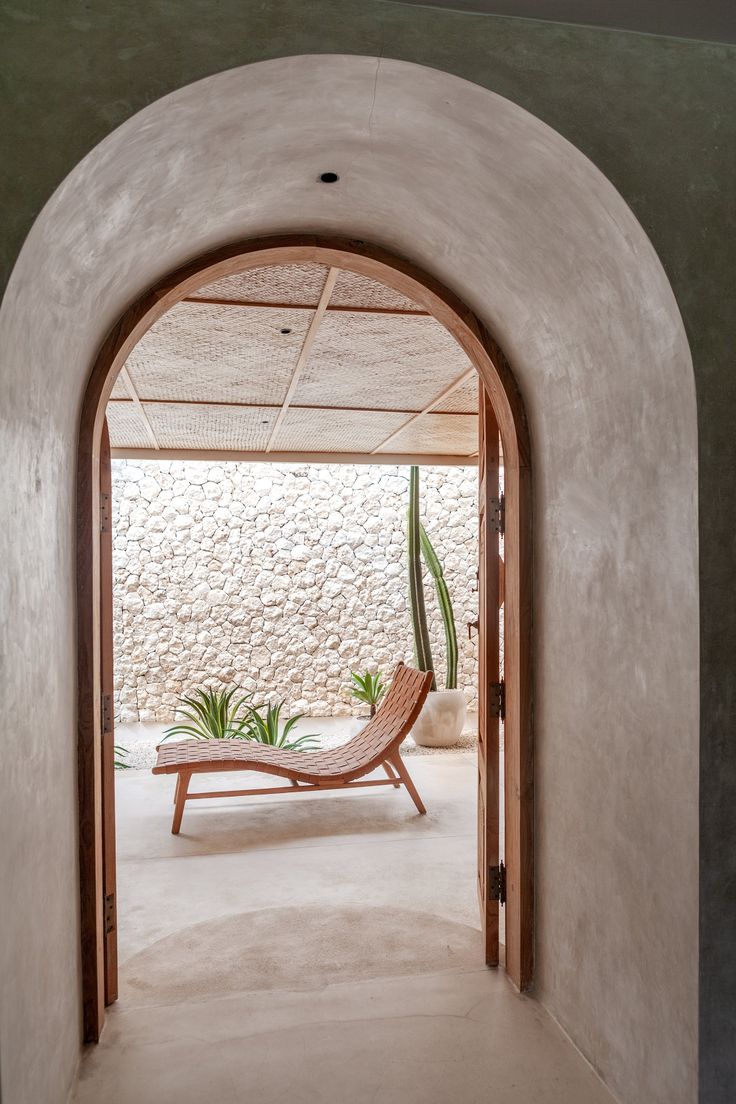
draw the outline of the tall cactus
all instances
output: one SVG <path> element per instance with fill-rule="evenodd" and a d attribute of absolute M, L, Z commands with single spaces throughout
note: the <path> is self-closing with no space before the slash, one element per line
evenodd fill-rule
<path fill-rule="evenodd" d="M 415 649 L 415 659 L 418 670 L 433 673 L 431 690 L 437 690 L 427 624 L 421 561 L 421 544 L 419 510 L 419 468 L 413 465 L 410 470 L 410 482 L 407 536 L 409 591 L 409 599 Z"/>
<path fill-rule="evenodd" d="M 458 649 L 455 621 L 447 584 L 443 573 L 443 569 L 424 527 L 420 522 L 420 540 L 422 556 L 434 580 L 439 605 L 443 620 L 446 643 L 446 678 L 445 685 L 447 689 L 457 689 Z"/>

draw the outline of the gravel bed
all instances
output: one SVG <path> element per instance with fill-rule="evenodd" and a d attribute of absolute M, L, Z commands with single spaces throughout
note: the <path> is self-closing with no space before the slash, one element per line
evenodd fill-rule
<path fill-rule="evenodd" d="M 131 769 L 150 769 L 156 762 L 156 745 L 160 742 L 166 726 L 158 724 L 121 725 L 116 732 L 116 743 L 128 749 L 127 763 Z M 409 736 L 402 746 L 402 754 L 408 757 L 465 752 L 475 749 L 477 742 L 475 730 L 468 730 L 463 733 L 458 744 L 451 748 L 432 748 L 418 747 Z M 342 732 L 322 732 L 319 741 L 320 749 L 330 749 L 345 743 L 364 722 L 352 718 L 340 719 Z M 307 723 L 308 729 L 319 731 L 320 724 L 326 722 L 320 718 L 308 718 Z M 328 718 L 330 727 L 335 726 L 335 718 Z"/>

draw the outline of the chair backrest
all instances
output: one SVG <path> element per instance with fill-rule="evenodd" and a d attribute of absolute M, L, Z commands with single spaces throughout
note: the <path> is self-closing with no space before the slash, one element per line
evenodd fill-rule
<path fill-rule="evenodd" d="M 373 718 L 343 748 L 354 760 L 381 762 L 385 756 L 402 742 L 409 733 L 419 715 L 432 683 L 432 673 L 419 671 L 400 662 L 396 667 L 389 690 Z"/>

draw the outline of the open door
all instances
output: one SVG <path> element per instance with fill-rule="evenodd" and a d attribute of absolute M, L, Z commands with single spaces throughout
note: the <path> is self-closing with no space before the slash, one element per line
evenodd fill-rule
<path fill-rule="evenodd" d="M 500 672 L 499 610 L 500 606 L 499 535 L 501 530 L 502 508 L 499 479 L 500 457 L 499 430 L 491 403 L 483 384 L 479 383 L 479 559 L 478 582 L 479 606 L 478 628 L 478 862 L 477 881 L 486 963 L 495 967 L 499 962 L 499 908 L 505 899 L 505 871 L 499 857 L 499 726 L 503 714 L 504 690 Z"/>
<path fill-rule="evenodd" d="M 107 421 L 103 426 L 100 450 L 100 629 L 101 725 L 102 819 L 102 850 L 104 909 L 104 1000 L 106 1006 L 118 999 L 118 980 L 116 896 L 115 786 L 114 767 L 114 697 L 112 537 L 112 500 L 110 444 Z"/>

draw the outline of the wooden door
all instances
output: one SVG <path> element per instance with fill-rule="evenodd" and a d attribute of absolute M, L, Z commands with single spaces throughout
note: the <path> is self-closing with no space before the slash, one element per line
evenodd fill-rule
<path fill-rule="evenodd" d="M 499 476 L 500 458 L 498 425 L 487 393 L 480 382 L 479 389 L 479 557 L 478 584 L 479 605 L 478 666 L 478 862 L 477 881 L 486 963 L 492 966 L 499 964 L 499 908 L 504 898 L 503 869 L 499 857 L 499 729 L 503 703 L 503 687 L 500 674 L 499 621 L 499 538 L 501 519 Z"/>
<path fill-rule="evenodd" d="M 114 725 L 113 616 L 112 531 L 112 498 L 110 446 L 108 429 L 106 420 L 103 426 L 100 453 L 100 646 L 101 710 L 102 835 L 104 952 L 104 997 L 106 1006 L 113 1003 L 118 997 L 117 927 L 116 912 L 116 851 L 115 828 Z"/>

